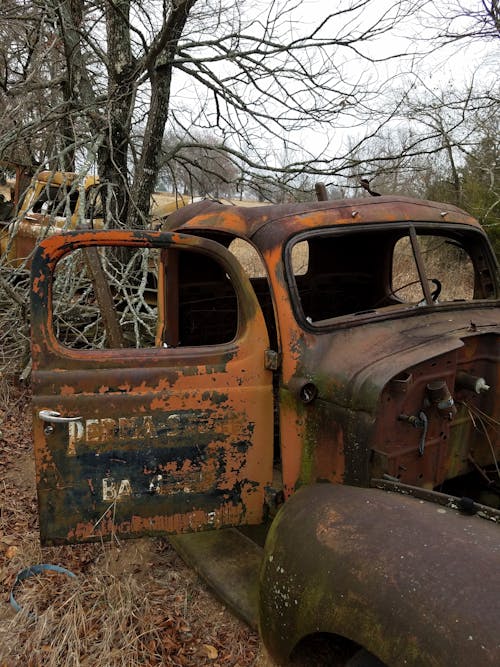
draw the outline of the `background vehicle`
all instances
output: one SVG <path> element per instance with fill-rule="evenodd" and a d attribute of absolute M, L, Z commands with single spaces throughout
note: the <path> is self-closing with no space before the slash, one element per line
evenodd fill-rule
<path fill-rule="evenodd" d="M 81 177 L 74 172 L 44 171 L 35 171 L 20 165 L 16 167 L 16 177 L 11 189 L 10 201 L 4 197 L 0 207 L 0 254 L 5 255 L 9 262 L 16 266 L 25 262 L 34 250 L 37 241 L 50 234 L 79 227 L 89 227 L 99 229 L 103 227 L 104 207 L 102 189 L 98 177 L 92 176 Z M 186 203 L 181 197 L 169 196 L 162 193 L 154 193 L 151 204 L 151 212 L 154 220 L 159 219 L 169 214 Z"/>
<path fill-rule="evenodd" d="M 500 584 L 495 574 L 500 555 L 499 468 L 500 284 L 496 260 L 478 222 L 452 206 L 392 197 L 248 208 L 202 203 L 179 210 L 167 219 L 168 231 L 84 231 L 45 239 L 32 265 L 33 408 L 41 538 L 45 545 L 121 537 L 172 533 L 174 545 L 238 614 L 259 628 L 266 647 L 281 664 L 299 642 L 321 633 L 347 643 L 346 661 L 379 660 L 388 665 L 499 665 Z M 98 248 L 105 267 L 117 247 L 131 248 L 144 272 L 114 292 L 119 314 L 125 303 L 142 303 L 140 323 L 122 320 L 127 348 L 109 347 L 95 312 L 87 317 L 84 336 L 70 326 L 72 307 L 90 313 L 93 300 L 79 261 L 70 258 L 88 247 Z M 81 283 L 71 307 L 60 308 L 56 301 L 76 274 Z M 154 271 L 157 284 L 145 299 L 145 279 Z"/>

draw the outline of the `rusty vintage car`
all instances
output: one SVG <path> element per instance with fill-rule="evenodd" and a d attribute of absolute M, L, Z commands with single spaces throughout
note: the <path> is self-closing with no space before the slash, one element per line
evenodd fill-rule
<path fill-rule="evenodd" d="M 14 267 L 30 265 L 30 258 L 39 240 L 49 235 L 65 230 L 83 227 L 102 228 L 105 202 L 99 178 L 94 176 L 81 176 L 74 172 L 36 170 L 31 167 L 0 161 L 0 166 L 4 165 L 14 171 L 16 176 L 11 189 L 11 199 L 6 201 L 2 194 L 0 201 L 0 253 L 4 262 Z M 151 199 L 151 215 L 158 220 L 186 204 L 187 199 L 179 195 L 169 197 L 161 193 L 154 193 Z"/>
<path fill-rule="evenodd" d="M 319 635 L 338 639 L 347 665 L 467 666 L 500 665 L 500 436 L 500 287 L 498 265 L 484 232 L 472 217 L 451 205 L 386 196 L 374 198 L 246 208 L 204 202 L 186 207 L 168 217 L 162 231 L 76 231 L 44 240 L 32 265 L 33 406 L 41 540 L 48 545 L 108 538 L 168 534 L 181 554 L 212 585 L 218 595 L 259 632 L 271 656 L 282 665 L 299 644 Z M 97 248 L 102 259 L 122 246 L 141 257 L 149 278 L 135 281 L 144 303 L 133 323 L 125 323 L 123 305 L 134 302 L 135 294 L 115 300 L 125 339 L 124 347 L 111 347 L 90 317 L 84 338 L 67 322 L 74 302 L 61 310 L 56 302 L 69 283 L 64 267 L 70 257 L 89 247 Z M 78 290 L 85 308 L 92 306 L 92 290 Z"/>

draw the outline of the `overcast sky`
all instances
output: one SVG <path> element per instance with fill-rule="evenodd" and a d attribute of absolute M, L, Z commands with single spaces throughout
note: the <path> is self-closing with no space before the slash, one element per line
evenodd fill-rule
<path fill-rule="evenodd" d="M 347 86 L 359 83 L 360 87 L 369 86 L 378 91 L 381 105 L 393 91 L 414 86 L 414 90 L 439 91 L 447 87 L 466 87 L 474 76 L 475 85 L 497 85 L 499 63 L 498 40 L 469 42 L 461 41 L 446 47 L 432 50 L 430 40 L 441 27 L 432 17 L 434 3 L 427 3 L 425 10 L 408 16 L 393 29 L 378 38 L 360 45 L 360 52 L 373 60 L 365 60 L 353 50 L 344 47 L 336 49 L 334 61 Z M 354 5 L 359 5 L 358 11 L 337 16 L 325 23 L 315 36 L 319 39 L 335 36 L 348 39 L 381 21 L 391 26 L 400 7 L 399 3 L 389 0 L 301 0 L 237 2 L 227 0 L 227 6 L 235 10 L 244 8 L 243 17 L 252 23 L 246 30 L 255 34 L 262 30 L 267 12 L 285 10 L 282 25 L 283 42 L 300 36 L 321 23 L 331 12 Z M 364 132 L 365 119 L 356 127 L 356 118 L 351 114 L 339 119 L 335 127 L 313 126 L 296 134 L 291 133 L 285 138 L 294 140 L 305 149 L 318 154 L 334 153 L 350 135 L 359 136 Z M 211 94 L 203 98 L 200 87 L 180 76 L 175 79 L 175 102 L 185 115 L 186 127 L 196 116 L 200 107 L 212 105 Z M 466 0 L 469 7 L 479 6 L 482 0 Z M 385 60 L 397 54 L 406 54 L 405 58 Z M 466 25 L 465 21 L 459 22 L 453 27 L 457 30 Z M 200 38 L 208 38 L 201 33 Z"/>

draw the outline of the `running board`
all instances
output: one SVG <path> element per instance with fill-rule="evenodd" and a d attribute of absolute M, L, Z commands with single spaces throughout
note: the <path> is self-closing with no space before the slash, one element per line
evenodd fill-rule
<path fill-rule="evenodd" d="M 257 629 L 258 621 L 258 601 L 259 573 L 264 549 L 234 528 L 171 536 L 169 539 L 172 545 L 186 563 L 198 573 L 214 591 L 217 596 L 253 629 Z"/>

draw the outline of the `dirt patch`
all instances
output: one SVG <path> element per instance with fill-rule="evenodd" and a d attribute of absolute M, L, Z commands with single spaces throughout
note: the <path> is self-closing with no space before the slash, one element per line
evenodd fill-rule
<path fill-rule="evenodd" d="M 31 433 L 29 394 L 26 390 L 10 387 L 0 410 L 0 467 L 3 471 L 0 488 L 0 666 L 7 667 L 18 665 L 58 667 L 62 665 L 117 666 L 152 665 L 234 667 L 266 667 L 271 665 L 260 649 L 258 635 L 237 619 L 213 597 L 191 570 L 186 567 L 165 539 L 128 540 L 112 543 L 43 548 L 39 545 L 36 495 Z M 18 571 L 36 563 L 52 563 L 71 570 L 78 579 L 55 573 L 43 573 L 27 580 L 15 588 L 15 597 L 25 611 L 16 614 L 8 601 Z"/>

